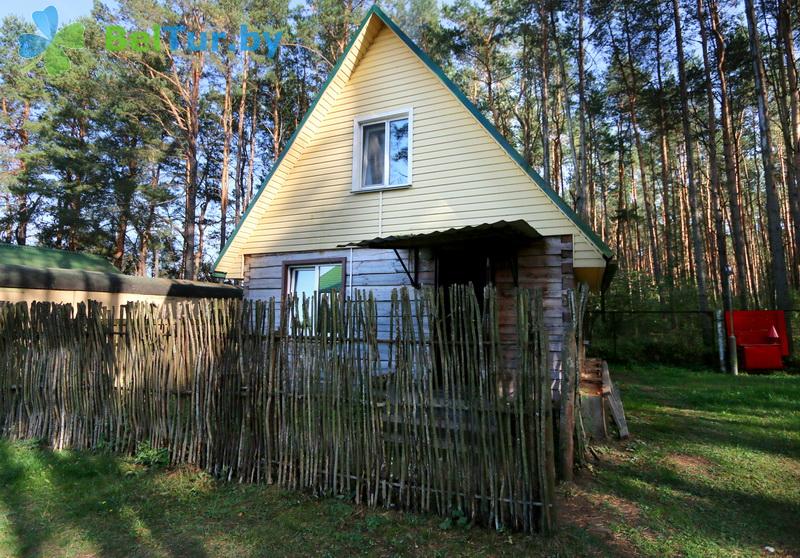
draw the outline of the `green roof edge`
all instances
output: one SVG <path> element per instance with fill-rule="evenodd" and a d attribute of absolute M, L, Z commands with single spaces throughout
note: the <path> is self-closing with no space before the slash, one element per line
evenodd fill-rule
<path fill-rule="evenodd" d="M 600 251 L 606 257 L 613 257 L 613 252 L 610 248 L 545 181 L 525 160 L 516 150 L 446 75 L 440 66 L 436 63 L 386 14 L 377 5 L 373 5 L 365 15 L 357 31 L 353 36 L 295 131 L 243 215 L 241 220 L 230 236 L 214 265 L 216 268 L 253 207 L 300 131 L 315 108 L 318 102 L 337 73 L 355 41 L 373 14 L 380 18 L 428 67 L 440 79 L 508 154 L 559 208 L 586 236 Z"/>

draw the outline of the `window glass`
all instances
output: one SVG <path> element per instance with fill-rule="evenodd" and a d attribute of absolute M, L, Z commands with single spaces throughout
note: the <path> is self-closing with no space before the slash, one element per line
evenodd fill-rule
<path fill-rule="evenodd" d="M 307 297 L 312 297 L 316 288 L 316 267 L 296 267 L 291 269 L 291 279 L 290 290 L 292 294 L 296 295 L 298 299 L 302 299 L 303 295 Z"/>
<path fill-rule="evenodd" d="M 325 264 L 291 267 L 289 273 L 290 280 L 289 285 L 289 292 L 300 298 L 304 295 L 308 298 L 312 297 L 315 293 L 330 293 L 334 291 L 342 292 L 343 287 L 342 276 L 343 271 L 341 263 L 332 263 L 330 264 Z"/>
<path fill-rule="evenodd" d="M 390 122 L 389 138 L 390 146 L 389 157 L 390 155 L 389 168 L 390 172 L 389 181 L 390 185 L 405 184 L 408 182 L 408 136 L 409 126 L 408 119 L 395 120 Z"/>
<path fill-rule="evenodd" d="M 362 182 L 363 186 L 380 185 L 384 184 L 385 134 L 385 123 L 378 123 L 364 126 L 362 143 L 363 147 L 362 163 L 363 171 Z"/>
<path fill-rule="evenodd" d="M 319 273 L 318 292 L 323 293 L 330 293 L 334 291 L 342 292 L 342 264 L 332 264 L 330 265 L 319 265 Z"/>

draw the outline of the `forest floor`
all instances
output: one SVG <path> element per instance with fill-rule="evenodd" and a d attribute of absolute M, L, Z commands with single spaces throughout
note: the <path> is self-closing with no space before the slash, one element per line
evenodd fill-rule
<path fill-rule="evenodd" d="M 442 519 L 359 507 L 337 499 L 318 499 L 272 487 L 223 483 L 193 469 L 148 468 L 106 453 L 54 452 L 30 443 L 0 442 L 0 557 L 33 556 L 346 556 L 357 555 L 384 556 L 500 556 L 800 556 L 800 376 L 727 376 L 668 367 L 612 367 L 612 376 L 621 388 L 633 438 L 596 447 L 601 460 L 559 490 L 561 526 L 557 535 L 547 537 L 495 532 L 476 527 L 453 527 Z"/>

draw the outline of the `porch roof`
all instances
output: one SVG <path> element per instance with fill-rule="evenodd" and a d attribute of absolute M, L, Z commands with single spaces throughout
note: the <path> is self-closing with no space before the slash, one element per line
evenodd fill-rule
<path fill-rule="evenodd" d="M 541 238 L 541 234 L 523 220 L 517 220 L 509 222 L 503 220 L 495 222 L 418 234 L 396 235 L 381 237 L 339 245 L 339 247 L 386 248 L 432 248 L 479 243 L 504 243 L 504 245 L 520 243 L 529 240 Z"/>

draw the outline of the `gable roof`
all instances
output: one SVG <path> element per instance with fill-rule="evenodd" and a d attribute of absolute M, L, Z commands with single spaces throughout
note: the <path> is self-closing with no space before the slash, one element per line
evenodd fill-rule
<path fill-rule="evenodd" d="M 53 268 L 103 272 L 119 274 L 121 272 L 109 262 L 100 256 L 79 252 L 73 252 L 51 248 L 34 246 L 16 245 L 1 243 L 0 248 L 0 263 L 8 265 L 19 265 L 37 268 Z"/>
<path fill-rule="evenodd" d="M 242 261 L 241 254 L 248 235 L 258 225 L 258 219 L 274 197 L 304 148 L 312 139 L 316 130 L 349 79 L 377 33 L 385 26 L 391 30 L 460 102 L 506 153 L 527 175 L 560 211 L 604 258 L 610 259 L 612 251 L 594 232 L 536 172 L 446 75 L 438 65 L 429 57 L 377 6 L 373 6 L 367 13 L 343 54 L 331 72 L 316 98 L 295 131 L 264 182 L 252 200 L 239 223 L 221 251 L 214 265 L 217 275 L 240 277 Z"/>

